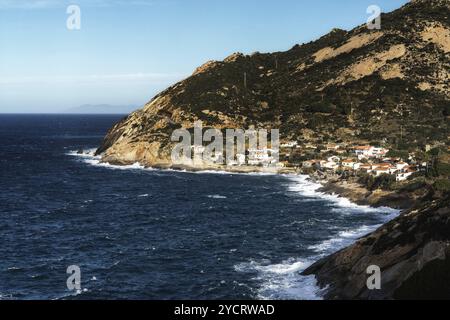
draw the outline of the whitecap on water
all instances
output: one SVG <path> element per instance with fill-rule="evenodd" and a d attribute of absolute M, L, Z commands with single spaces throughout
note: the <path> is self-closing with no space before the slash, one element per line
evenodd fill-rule
<path fill-rule="evenodd" d="M 266 261 L 258 262 L 253 261 L 236 265 L 235 270 L 239 272 L 256 272 L 257 276 L 254 279 L 260 282 L 258 289 L 258 298 L 265 299 L 321 299 L 321 295 L 326 289 L 322 290 L 318 287 L 314 276 L 302 276 L 301 272 L 309 266 L 315 261 L 327 254 L 330 254 L 353 243 L 357 239 L 373 231 L 383 223 L 394 218 L 399 214 L 399 210 L 383 207 L 379 208 L 375 208 L 368 206 L 361 206 L 353 203 L 349 200 L 335 195 L 331 195 L 318 191 L 323 185 L 311 181 L 308 176 L 300 176 L 286 175 L 292 181 L 288 186 L 288 191 L 302 196 L 307 201 L 324 201 L 326 206 L 330 208 L 330 214 L 342 214 L 346 215 L 355 214 L 375 214 L 378 222 L 371 225 L 364 225 L 351 229 L 339 228 L 333 225 L 333 229 L 337 228 L 338 234 L 307 248 L 315 252 L 311 256 L 297 259 L 292 258 L 276 265 Z"/>
<path fill-rule="evenodd" d="M 312 250 L 322 255 L 330 254 L 351 244 L 356 240 L 368 234 L 377 228 L 382 225 L 374 225 L 370 226 L 364 225 L 360 227 L 353 230 L 348 230 L 340 231 L 337 236 L 324 241 L 318 244 L 309 246 L 308 249 Z"/>
<path fill-rule="evenodd" d="M 213 199 L 227 199 L 227 198 L 226 196 L 218 195 L 209 195 L 206 197 Z"/>
<path fill-rule="evenodd" d="M 133 164 L 129 165 L 119 166 L 121 165 L 114 165 L 107 163 L 101 162 L 101 156 L 96 156 L 95 153 L 96 149 L 89 149 L 80 153 L 76 151 L 71 151 L 66 154 L 70 156 L 79 157 L 85 163 L 94 166 L 102 167 L 112 169 L 120 170 L 139 169 L 154 170 L 150 168 L 146 168 L 142 165 L 137 162 Z"/>
<path fill-rule="evenodd" d="M 101 162 L 101 156 L 96 156 L 95 153 L 97 149 L 93 148 L 94 149 L 87 149 L 82 152 L 76 151 L 71 151 L 65 154 L 70 156 L 77 157 L 81 158 L 84 163 L 94 166 L 102 167 L 106 168 L 122 170 L 137 169 L 154 171 L 175 172 L 194 174 L 234 175 L 264 176 L 271 176 L 276 175 L 276 173 L 266 172 L 250 172 L 246 173 L 215 170 L 208 170 L 190 171 L 183 169 L 157 169 L 149 167 L 146 167 L 137 162 L 131 165 L 114 165 L 107 163 Z"/>
<path fill-rule="evenodd" d="M 314 276 L 303 276 L 299 274 L 310 265 L 313 261 L 290 259 L 279 264 L 271 264 L 267 261 L 255 262 L 257 261 L 251 261 L 247 263 L 242 263 L 235 266 L 235 270 L 239 272 L 254 273 L 258 274 L 253 278 L 261 283 L 257 291 L 257 298 L 265 300 L 270 299 L 279 299 L 284 300 L 291 299 L 314 300 L 321 300 L 321 290 L 318 286 Z"/>
<path fill-rule="evenodd" d="M 399 210 L 394 209 L 387 207 L 373 207 L 365 205 L 359 205 L 352 202 L 348 199 L 335 194 L 327 194 L 318 190 L 323 187 L 320 183 L 312 182 L 308 175 L 286 175 L 292 182 L 287 186 L 289 191 L 300 195 L 307 198 L 306 201 L 327 201 L 333 212 L 345 214 L 368 212 L 380 213 L 387 216 L 386 217 L 390 220 L 399 214 Z"/>

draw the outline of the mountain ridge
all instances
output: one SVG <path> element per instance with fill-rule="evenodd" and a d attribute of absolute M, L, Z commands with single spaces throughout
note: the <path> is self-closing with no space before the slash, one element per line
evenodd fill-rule
<path fill-rule="evenodd" d="M 133 113 L 110 130 L 98 152 L 107 162 L 124 163 L 140 162 L 148 166 L 170 165 L 170 134 L 175 129 L 192 127 L 195 121 L 201 120 L 205 126 L 219 128 L 245 128 L 253 125 L 259 128 L 279 128 L 282 138 L 317 142 L 330 140 L 351 141 L 367 141 L 379 137 L 386 138 L 389 144 L 407 143 L 422 146 L 431 141 L 443 141 L 447 139 L 448 126 L 445 120 L 449 115 L 448 100 L 450 96 L 449 75 L 450 30 L 448 24 L 448 4 L 440 0 L 432 0 L 433 7 L 423 1 L 414 1 L 393 12 L 382 15 L 382 30 L 368 30 L 364 24 L 349 31 L 335 29 L 317 40 L 301 45 L 297 45 L 285 52 L 244 54 L 235 53 L 220 61 L 210 61 L 197 68 L 191 76 L 161 92 L 141 109 Z"/>

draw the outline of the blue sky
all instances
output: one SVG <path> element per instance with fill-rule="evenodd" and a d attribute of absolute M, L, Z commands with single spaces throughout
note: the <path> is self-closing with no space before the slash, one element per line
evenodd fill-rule
<path fill-rule="evenodd" d="M 369 5 L 376 4 L 386 13 L 406 4 L 406 0 L 189 0 L 0 0 L 0 112 L 57 112 L 83 104 L 141 105 L 167 86 L 190 75 L 196 67 L 209 60 L 221 60 L 233 52 L 251 53 L 255 51 L 265 52 L 287 50 L 295 44 L 311 41 L 330 31 L 334 27 L 350 29 L 366 21 L 368 16 L 366 10 Z M 78 4 L 81 10 L 81 30 L 68 30 L 66 26 L 67 15 L 66 10 L 69 4 Z"/>

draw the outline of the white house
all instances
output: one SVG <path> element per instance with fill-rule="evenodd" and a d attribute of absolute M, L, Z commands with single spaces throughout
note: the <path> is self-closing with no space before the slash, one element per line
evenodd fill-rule
<path fill-rule="evenodd" d="M 280 146 L 282 148 L 293 148 L 297 146 L 298 144 L 298 142 L 294 141 L 289 141 L 285 143 Z"/>
<path fill-rule="evenodd" d="M 383 164 L 377 164 L 372 166 L 372 172 L 377 176 L 379 176 L 383 174 L 392 174 L 396 172 L 397 170 L 398 169 L 394 166 L 390 164 L 386 163 L 381 163 Z"/>
<path fill-rule="evenodd" d="M 371 164 L 360 164 L 359 166 L 359 170 L 364 171 L 368 173 L 371 173 L 373 168 Z"/>
<path fill-rule="evenodd" d="M 398 170 L 403 170 L 409 166 L 407 163 L 403 162 L 400 162 L 396 164 L 397 171 Z"/>
<path fill-rule="evenodd" d="M 372 151 L 371 149 L 372 155 L 374 157 L 384 157 L 389 151 L 389 150 L 384 148 L 378 147 L 372 147 Z"/>
<path fill-rule="evenodd" d="M 329 161 L 327 162 L 332 162 L 339 163 L 341 159 L 339 157 L 335 156 L 332 156 L 327 159 Z"/>
<path fill-rule="evenodd" d="M 372 146 L 358 146 L 353 148 L 354 151 L 357 156 L 363 156 L 368 157 L 372 156 L 372 152 L 373 148 Z"/>
<path fill-rule="evenodd" d="M 279 161 L 273 155 L 279 151 L 265 148 L 263 149 L 251 149 L 249 150 L 248 163 L 250 165 L 256 166 L 263 165 L 268 165 L 277 163 Z"/>
<path fill-rule="evenodd" d="M 356 170 L 358 169 L 360 164 L 355 160 L 351 159 L 346 159 L 341 162 L 342 167 L 349 169 Z"/>
<path fill-rule="evenodd" d="M 404 181 L 408 179 L 411 175 L 415 173 L 415 171 L 413 170 L 405 170 L 407 171 L 399 172 L 397 173 L 396 177 L 396 181 Z"/>
<path fill-rule="evenodd" d="M 368 158 L 377 157 L 377 158 L 385 156 L 389 151 L 389 150 L 384 148 L 371 146 L 358 146 L 353 148 L 355 153 L 358 157 L 358 159 Z"/>
<path fill-rule="evenodd" d="M 322 164 L 321 165 L 322 168 L 332 170 L 337 170 L 339 166 L 340 165 L 336 162 L 332 161 L 328 161 Z"/>

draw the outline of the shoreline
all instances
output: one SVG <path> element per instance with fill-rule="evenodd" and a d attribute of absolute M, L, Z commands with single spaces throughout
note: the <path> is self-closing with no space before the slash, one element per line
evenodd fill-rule
<path fill-rule="evenodd" d="M 404 211 L 414 206 L 416 201 L 410 195 L 405 193 L 401 194 L 394 191 L 388 191 L 378 190 L 370 191 L 360 184 L 344 180 L 340 180 L 335 177 L 330 178 L 322 173 L 319 175 L 319 170 L 312 173 L 306 173 L 298 168 L 273 168 L 267 167 L 245 166 L 238 167 L 220 166 L 190 167 L 192 166 L 172 166 L 152 166 L 147 168 L 177 170 L 189 172 L 221 172 L 245 174 L 258 173 L 263 173 L 279 175 L 284 175 L 307 176 L 310 181 L 323 185 L 316 191 L 331 195 L 336 195 L 341 198 L 344 198 L 357 205 L 375 207 L 373 208 L 388 207 L 392 209 Z"/>
<path fill-rule="evenodd" d="M 400 193 L 393 191 L 387 191 L 379 190 L 370 191 L 360 184 L 343 179 L 320 171 L 315 171 L 311 173 L 302 172 L 302 169 L 293 167 L 285 167 L 281 168 L 275 167 L 241 166 L 211 165 L 200 166 L 178 165 L 166 164 L 146 165 L 139 162 L 115 161 L 104 161 L 101 155 L 96 156 L 92 149 L 91 151 L 80 153 L 73 151 L 69 154 L 76 156 L 88 156 L 98 160 L 100 164 L 122 167 L 139 167 L 143 169 L 170 170 L 183 172 L 202 173 L 219 173 L 242 174 L 263 174 L 305 176 L 311 181 L 323 186 L 316 191 L 331 195 L 335 195 L 339 197 L 344 198 L 357 205 L 374 207 L 372 208 L 386 207 L 397 210 L 401 210 L 400 214 L 416 205 L 416 200 L 409 193 Z"/>
<path fill-rule="evenodd" d="M 341 197 L 345 198 L 358 205 L 370 206 L 375 208 L 382 207 L 387 207 L 398 210 L 404 211 L 414 207 L 416 201 L 409 193 L 401 193 L 394 191 L 387 191 L 379 189 L 372 191 L 370 191 L 359 183 L 345 180 L 328 179 L 318 180 L 320 181 L 315 180 L 314 176 L 310 177 L 312 180 L 322 184 L 322 188 L 319 191 L 329 194 L 335 194 Z"/>
<path fill-rule="evenodd" d="M 225 173 L 234 174 L 263 174 L 284 175 L 290 177 L 302 177 L 312 183 L 311 189 L 318 197 L 326 195 L 347 200 L 353 204 L 378 209 L 384 207 L 387 209 L 398 210 L 394 215 L 389 215 L 387 219 L 372 229 L 368 229 L 367 233 L 361 234 L 354 238 L 343 247 L 335 248 L 324 256 L 319 255 L 306 266 L 305 269 L 298 271 L 299 275 L 308 277 L 314 275 L 317 299 L 332 299 L 327 289 L 327 285 L 333 281 L 333 278 L 327 283 L 328 278 L 322 276 L 320 272 L 318 271 L 326 259 L 332 259 L 341 252 L 358 244 L 363 238 L 370 237 L 381 229 L 386 228 L 391 224 L 400 216 L 405 214 L 407 208 L 412 206 L 413 202 L 409 197 L 407 202 L 403 201 L 404 195 L 400 197 L 394 192 L 371 192 L 358 184 L 339 180 L 336 176 L 324 175 L 320 172 L 306 173 L 296 168 L 266 168 L 246 166 L 247 167 L 233 167 L 219 166 L 209 166 L 193 168 L 188 166 L 145 166 L 138 163 L 112 163 L 102 160 L 101 156 L 96 156 L 92 153 L 84 153 L 70 152 L 69 155 L 90 158 L 87 162 L 93 165 L 121 169 L 132 169 L 149 170 L 176 171 L 188 173 L 202 173 L 221 174 Z"/>

